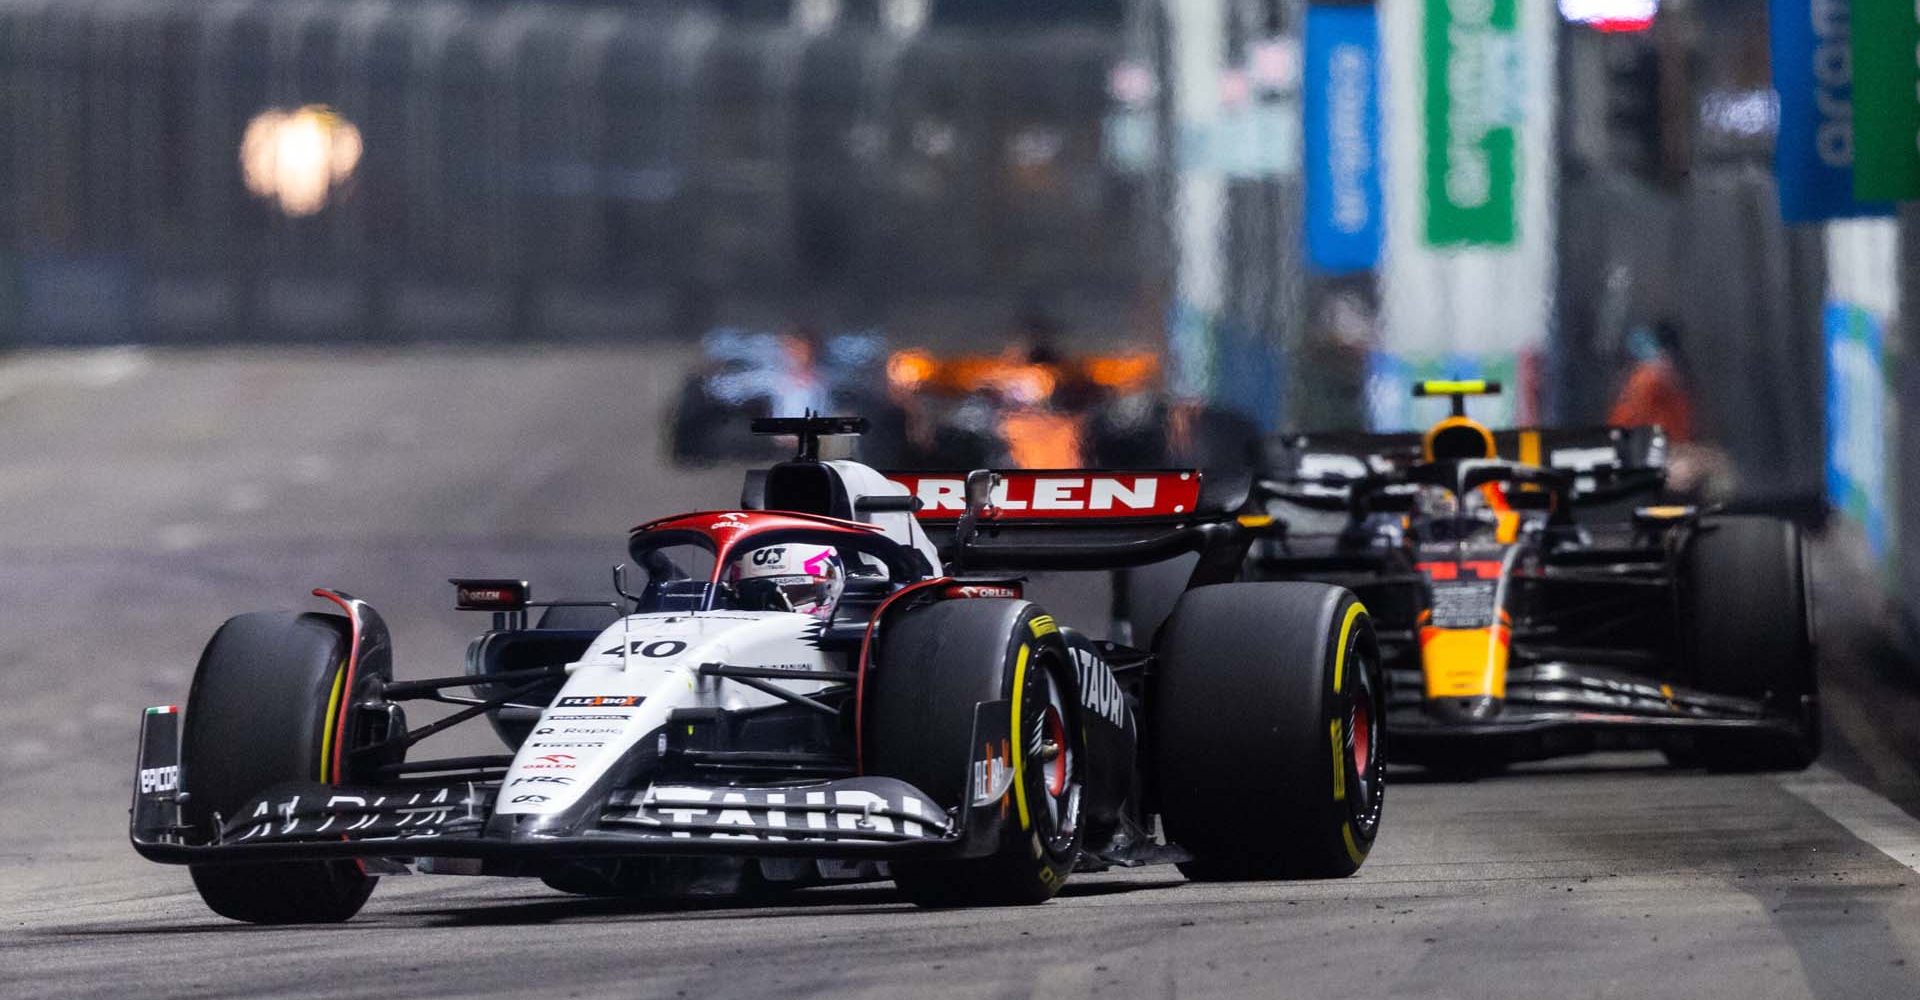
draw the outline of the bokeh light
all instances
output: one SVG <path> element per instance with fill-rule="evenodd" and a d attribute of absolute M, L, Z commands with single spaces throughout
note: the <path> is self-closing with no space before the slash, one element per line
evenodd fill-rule
<path fill-rule="evenodd" d="M 255 196 L 273 201 L 284 214 L 293 217 L 310 217 L 325 208 L 334 192 L 350 178 L 362 155 L 363 143 L 358 127 L 325 105 L 308 105 L 292 110 L 268 109 L 254 116 L 245 128 L 239 153 L 246 188 Z"/>

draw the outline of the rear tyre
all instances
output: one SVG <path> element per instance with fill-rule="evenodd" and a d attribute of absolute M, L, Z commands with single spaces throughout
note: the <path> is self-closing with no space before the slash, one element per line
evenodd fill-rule
<path fill-rule="evenodd" d="M 1194 857 L 1180 868 L 1191 878 L 1209 880 L 1345 877 L 1361 866 L 1379 830 L 1384 788 L 1384 684 L 1371 619 L 1355 597 L 1343 588 L 1304 582 L 1259 582 L 1200 587 L 1186 593 L 1161 629 L 1151 701 L 1153 771 L 1166 833 Z"/>
<path fill-rule="evenodd" d="M 187 822 L 205 833 L 216 829 L 216 815 L 230 821 L 250 799 L 276 784 L 293 780 L 331 781 L 330 706 L 337 706 L 351 642 L 347 621 L 334 615 L 263 612 L 230 618 L 213 636 L 200 659 L 185 713 L 182 753 Z M 191 877 L 204 902 L 216 913 L 236 920 L 265 924 L 342 922 L 358 912 L 377 882 L 353 860 L 190 866 Z"/>
<path fill-rule="evenodd" d="M 1682 571 L 1685 647 L 1694 668 L 1694 683 L 1704 690 L 1760 700 L 1789 727 L 1785 730 L 1701 733 L 1692 747 L 1669 754 L 1676 764 L 1741 771 L 1804 769 L 1819 756 L 1821 737 L 1805 548 L 1800 530 L 1792 522 L 1766 517 L 1723 517 L 1702 524 L 1688 549 Z"/>
<path fill-rule="evenodd" d="M 1083 748 L 1074 674 L 1056 628 L 1037 606 L 1020 600 L 975 599 L 947 601 L 910 611 L 887 623 L 870 683 L 866 759 L 868 772 L 906 780 L 946 808 L 964 806 L 968 797 L 976 707 L 981 702 L 1010 703 L 1014 783 L 1002 839 L 991 855 L 960 861 L 901 861 L 891 864 L 892 876 L 903 895 L 921 906 L 1014 905 L 1042 903 L 1059 891 L 1078 856 L 1081 838 Z"/>

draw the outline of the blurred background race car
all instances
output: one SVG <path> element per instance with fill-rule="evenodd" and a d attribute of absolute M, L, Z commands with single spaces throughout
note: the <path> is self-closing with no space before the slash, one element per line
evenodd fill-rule
<path fill-rule="evenodd" d="M 886 339 L 874 332 L 845 333 L 824 337 L 807 327 L 794 327 L 778 333 L 731 328 L 714 329 L 701 339 L 700 360 L 683 381 L 670 422 L 670 455 L 681 465 L 704 465 L 721 461 L 766 459 L 791 449 L 749 431 L 752 418 L 819 412 L 856 412 L 867 416 L 870 429 L 862 447 L 864 458 L 881 465 L 901 465 L 906 434 L 904 410 L 889 399 L 884 378 L 888 363 Z"/>
<path fill-rule="evenodd" d="M 1667 438 L 1659 426 L 1492 430 L 1465 414 L 1465 397 L 1499 393 L 1498 382 L 1423 381 L 1415 397 L 1450 396 L 1453 411 L 1421 433 L 1308 433 L 1277 436 L 1259 472 L 1264 504 L 1240 522 L 1265 533 L 1249 554 L 1251 579 L 1319 581 L 1352 588 L 1376 618 L 1390 686 L 1387 723 L 1391 759 L 1463 774 L 1496 771 L 1508 762 L 1604 749 L 1660 749 L 1677 765 L 1730 770 L 1795 770 L 1811 764 L 1821 746 L 1807 556 L 1800 526 L 1766 505 L 1678 503 L 1667 491 Z M 1185 566 L 1134 571 L 1126 591 L 1135 642 L 1148 641 Z"/>
<path fill-rule="evenodd" d="M 1060 326 L 1043 311 L 1028 309 L 1008 332 L 990 340 L 1002 348 L 992 353 L 949 353 L 920 346 L 891 349 L 885 337 L 869 332 L 822 337 L 803 326 L 776 333 L 719 328 L 703 337 L 700 365 L 684 382 L 671 423 L 673 456 L 684 465 L 769 457 L 774 446 L 747 431 L 751 418 L 828 411 L 866 414 L 873 428 L 858 444 L 862 460 L 887 468 L 1150 468 L 1182 463 L 1201 467 L 1244 466 L 1256 454 L 1260 432 L 1253 422 L 1230 410 L 1206 404 L 1174 404 L 1164 390 L 1161 355 L 1143 345 L 1074 354 L 1060 348 Z"/>

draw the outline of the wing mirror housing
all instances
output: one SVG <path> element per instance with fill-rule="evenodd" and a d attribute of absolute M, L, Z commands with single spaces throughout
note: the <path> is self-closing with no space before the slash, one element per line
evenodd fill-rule
<path fill-rule="evenodd" d="M 980 513 L 991 507 L 991 495 L 1001 478 L 991 470 L 977 469 L 969 472 L 966 477 L 963 492 L 969 513 Z"/>
<path fill-rule="evenodd" d="M 964 562 L 966 549 L 977 533 L 979 518 L 989 515 L 992 509 L 991 497 L 1000 480 L 998 475 L 988 469 L 977 469 L 969 472 L 965 478 L 963 490 L 966 508 L 955 524 L 954 549 L 952 556 L 953 569 L 957 570 Z"/>

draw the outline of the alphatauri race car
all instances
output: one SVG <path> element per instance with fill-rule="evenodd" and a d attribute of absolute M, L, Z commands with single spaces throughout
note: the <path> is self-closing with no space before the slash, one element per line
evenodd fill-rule
<path fill-rule="evenodd" d="M 615 570 L 616 601 L 535 602 L 520 579 L 455 579 L 456 607 L 492 615 L 455 675 L 397 679 L 388 628 L 367 602 L 322 589 L 339 613 L 261 612 L 228 619 L 205 647 L 185 706 L 146 710 L 130 827 L 135 850 L 151 860 L 187 864 L 203 901 L 223 916 L 260 923 L 341 921 L 358 911 L 383 872 L 526 876 L 582 894 L 746 893 L 844 880 L 892 878 L 907 899 L 925 905 L 1038 903 L 1052 897 L 1072 870 L 1172 860 L 1193 878 L 1341 877 L 1358 870 L 1381 819 L 1383 678 L 1370 617 L 1347 590 L 1319 583 L 1239 583 L 1253 534 L 1237 518 L 1249 486 L 1188 471 L 883 474 L 856 462 L 818 460 L 819 437 L 862 429 L 854 417 L 758 420 L 759 431 L 797 437 L 799 456 L 749 475 L 740 507 L 650 520 L 630 533 L 632 576 Z M 1111 569 L 1194 552 L 1201 563 L 1152 652 L 1088 637 L 1024 598 L 1021 569 Z M 435 734 L 475 719 L 489 723 L 503 745 L 498 753 L 430 758 L 417 752 Z"/>
<path fill-rule="evenodd" d="M 1787 519 L 1663 502 L 1665 437 L 1657 427 L 1490 430 L 1465 415 L 1466 397 L 1500 391 L 1498 382 L 1423 382 L 1414 395 L 1451 397 L 1451 413 L 1420 434 L 1288 434 L 1272 441 L 1259 487 L 1266 526 L 1250 557 L 1250 579 L 1322 581 L 1352 589 L 1373 614 L 1390 684 L 1388 723 L 1394 759 L 1467 774 L 1498 769 L 1507 762 L 1602 749 L 1662 748 L 1674 763 L 1725 769 L 1798 769 L 1815 759 L 1819 737 L 1808 563 L 1801 531 Z M 1134 578 L 1132 613 L 1136 635 L 1152 629 L 1153 589 L 1168 587 L 1165 570 Z"/>

